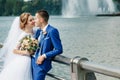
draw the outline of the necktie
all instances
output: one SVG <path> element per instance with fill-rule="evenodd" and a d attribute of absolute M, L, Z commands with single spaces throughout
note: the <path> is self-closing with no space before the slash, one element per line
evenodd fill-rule
<path fill-rule="evenodd" d="M 38 55 L 42 54 L 41 53 L 41 44 L 44 38 L 43 30 L 42 32 L 41 30 L 39 40 L 39 44 L 40 50 Z"/>
<path fill-rule="evenodd" d="M 43 30 L 42 32 L 41 30 L 40 35 L 38 39 L 39 43 L 39 47 L 41 43 L 44 36 L 43 34 Z"/>

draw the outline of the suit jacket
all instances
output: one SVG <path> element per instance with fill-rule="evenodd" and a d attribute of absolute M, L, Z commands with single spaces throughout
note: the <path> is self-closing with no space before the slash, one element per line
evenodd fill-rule
<path fill-rule="evenodd" d="M 39 68 L 43 69 L 47 72 L 51 69 L 52 65 L 51 67 L 51 58 L 56 56 L 57 55 L 62 53 L 63 51 L 62 45 L 61 42 L 59 35 L 59 34 L 58 30 L 50 25 L 48 25 L 46 29 L 46 34 L 44 34 L 44 37 L 42 41 L 41 39 L 40 49 L 37 50 L 35 54 L 37 55 L 35 55 L 35 59 L 36 61 L 39 55 L 37 54 L 42 54 L 40 55 L 45 54 L 46 55 L 46 59 L 44 61 L 40 66 L 39 64 Z M 41 30 L 39 29 L 38 29 L 35 34 L 35 37 L 37 40 L 40 35 Z"/>

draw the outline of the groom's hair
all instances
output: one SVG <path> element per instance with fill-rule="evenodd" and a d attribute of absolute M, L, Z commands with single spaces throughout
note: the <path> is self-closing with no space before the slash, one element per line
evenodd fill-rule
<path fill-rule="evenodd" d="M 35 13 L 38 13 L 47 23 L 49 19 L 49 15 L 47 11 L 45 10 L 40 10 Z"/>

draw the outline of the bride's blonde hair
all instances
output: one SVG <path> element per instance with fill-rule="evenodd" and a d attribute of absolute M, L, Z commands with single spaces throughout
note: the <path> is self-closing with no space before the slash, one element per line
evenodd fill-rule
<path fill-rule="evenodd" d="M 31 14 L 29 13 L 22 13 L 20 16 L 20 28 L 23 30 L 24 29 L 26 24 L 27 24 L 28 18 Z"/>

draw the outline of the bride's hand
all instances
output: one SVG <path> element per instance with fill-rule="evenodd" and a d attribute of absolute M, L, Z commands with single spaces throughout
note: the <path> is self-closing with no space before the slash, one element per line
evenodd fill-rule
<path fill-rule="evenodd" d="M 21 54 L 26 56 L 30 56 L 30 55 L 29 51 L 26 51 L 26 50 L 21 53 Z"/>
<path fill-rule="evenodd" d="M 16 55 L 17 54 L 23 55 L 30 56 L 29 52 L 25 50 L 21 51 L 21 50 L 14 49 L 13 51 Z"/>
<path fill-rule="evenodd" d="M 15 50 L 14 48 L 13 53 L 15 53 L 16 55 L 17 52 L 16 48 Z"/>

